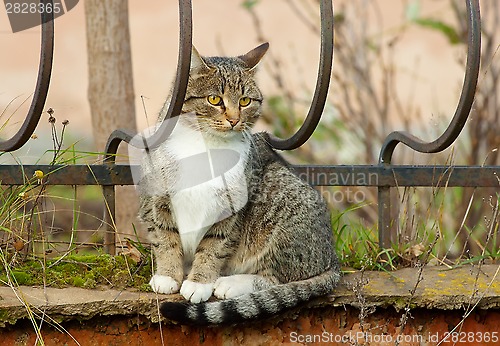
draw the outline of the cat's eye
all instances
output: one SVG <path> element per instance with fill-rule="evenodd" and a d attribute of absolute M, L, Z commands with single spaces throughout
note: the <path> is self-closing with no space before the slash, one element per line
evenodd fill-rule
<path fill-rule="evenodd" d="M 212 105 L 217 106 L 222 104 L 222 100 L 220 96 L 215 95 L 211 95 L 207 97 L 208 102 Z"/>
<path fill-rule="evenodd" d="M 241 107 L 245 107 L 247 106 L 251 103 L 251 99 L 248 97 L 243 97 L 239 100 L 239 104 Z"/>

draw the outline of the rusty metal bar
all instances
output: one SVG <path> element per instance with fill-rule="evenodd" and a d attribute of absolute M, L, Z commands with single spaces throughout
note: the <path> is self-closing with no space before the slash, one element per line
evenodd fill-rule
<path fill-rule="evenodd" d="M 105 205 L 104 221 L 103 225 L 104 229 L 104 245 L 108 254 L 112 255 L 116 255 L 116 225 L 115 220 L 116 210 L 115 185 L 103 185 L 103 194 Z"/>
<path fill-rule="evenodd" d="M 120 143 L 124 141 L 137 148 L 144 149 L 153 149 L 162 143 L 171 133 L 175 125 L 175 121 L 164 121 L 180 114 L 185 97 L 189 75 L 192 45 L 192 9 L 191 0 L 179 0 L 180 33 L 178 62 L 175 82 L 171 100 L 165 119 L 155 133 L 147 139 L 134 133 L 124 130 L 115 130 L 108 139 L 105 150 L 106 156 L 106 161 L 113 162 Z"/>
<path fill-rule="evenodd" d="M 393 152 L 398 143 L 402 143 L 411 148 L 419 152 L 426 153 L 436 153 L 444 150 L 450 146 L 456 139 L 462 130 L 468 118 L 474 100 L 480 66 L 481 42 L 481 28 L 479 0 L 466 0 L 468 19 L 468 46 L 466 68 L 466 72 L 459 102 L 454 115 L 448 127 L 440 137 L 431 142 L 426 142 L 404 131 L 395 131 L 388 135 L 382 147 L 379 159 L 379 163 L 384 164 L 390 164 Z"/>
<path fill-rule="evenodd" d="M 179 20 L 180 18 L 178 60 L 176 78 L 170 104 L 166 116 L 164 120 L 171 118 L 180 114 L 185 97 L 189 75 L 192 46 L 192 7 L 191 0 L 179 0 Z M 163 121 L 155 133 L 147 139 L 140 135 L 137 135 L 126 130 L 118 129 L 112 132 L 105 146 L 105 165 L 112 165 L 115 161 L 116 153 L 121 142 L 124 141 L 135 147 L 148 150 L 156 147 L 162 143 L 171 133 L 175 125 L 175 121 Z M 109 250 L 115 251 L 115 198 L 116 198 L 114 185 L 103 185 L 103 191 L 107 207 L 105 213 L 105 221 L 104 225 L 106 234 L 106 241 Z"/>
<path fill-rule="evenodd" d="M 396 131 L 389 134 L 386 138 L 382 146 L 379 158 L 379 164 L 386 166 L 390 165 L 393 153 L 398 143 L 402 143 L 416 151 L 424 153 L 436 153 L 444 150 L 450 146 L 457 138 L 461 132 L 468 118 L 474 99 L 478 78 L 480 66 L 481 42 L 481 28 L 479 0 L 465 0 L 467 8 L 468 38 L 468 45 L 466 69 L 462 90 L 458 104 L 453 117 L 448 127 L 440 137 L 431 142 L 426 142 L 415 136 L 403 131 Z M 379 206 L 378 210 L 379 216 L 379 245 L 383 248 L 388 248 L 391 240 L 397 232 L 398 224 L 391 219 L 391 189 L 386 187 L 381 187 L 378 194 L 379 198 L 378 202 Z"/>
<path fill-rule="evenodd" d="M 394 227 L 394 222 L 397 222 L 397 220 L 393 220 L 391 210 L 391 187 L 383 186 L 378 188 L 377 194 L 378 196 L 378 220 L 379 228 L 378 232 L 379 236 L 379 248 L 384 249 L 389 249 L 393 243 L 395 236 L 396 232 L 391 232 Z"/>
<path fill-rule="evenodd" d="M 348 166 L 321 166 L 309 165 L 307 166 L 292 166 L 299 177 L 315 186 L 356 186 L 389 187 L 409 186 L 418 187 L 500 187 L 500 167 L 496 166 L 404 166 L 358 165 Z"/>
<path fill-rule="evenodd" d="M 3 185 L 23 185 L 29 182 L 37 182 L 33 177 L 35 170 L 40 170 L 44 173 L 46 181 L 48 185 L 129 185 L 133 184 L 130 166 L 120 165 L 24 165 L 19 165 L 0 165 L 0 183 Z"/>
<path fill-rule="evenodd" d="M 315 186 L 355 186 L 378 187 L 446 187 L 500 187 L 500 167 L 496 166 L 388 166 L 370 165 L 338 166 L 300 165 L 292 167 L 297 175 L 302 179 Z M 133 176 L 139 176 L 139 165 L 70 165 L 66 166 L 58 165 L 53 166 L 45 165 L 0 165 L 0 185 L 23 185 L 30 181 L 35 184 L 36 180 L 33 176 L 35 170 L 41 170 L 45 173 L 47 185 L 101 185 L 105 186 L 124 185 L 134 185 Z"/>
<path fill-rule="evenodd" d="M 33 97 L 28 113 L 23 123 L 17 133 L 7 140 L 0 140 L 0 152 L 5 152 L 17 150 L 24 145 L 34 132 L 40 119 L 46 99 L 49 87 L 52 68 L 54 40 L 54 28 L 53 13 L 48 11 L 41 11 L 41 23 L 43 23 L 41 29 L 41 47 L 38 74 L 37 80 Z M 52 4 L 52 0 L 41 0 L 46 4 Z M 48 8 L 46 5 L 44 8 Z"/>
<path fill-rule="evenodd" d="M 292 150 L 298 148 L 308 140 L 316 128 L 320 120 L 324 107 L 328 93 L 332 67 L 333 59 L 334 31 L 334 26 L 333 7 L 332 0 L 321 0 L 320 4 L 321 18 L 321 44 L 319 68 L 315 91 L 310 109 L 304 122 L 300 129 L 294 135 L 287 139 L 281 139 L 268 133 L 268 141 L 275 149 L 284 150 Z"/>

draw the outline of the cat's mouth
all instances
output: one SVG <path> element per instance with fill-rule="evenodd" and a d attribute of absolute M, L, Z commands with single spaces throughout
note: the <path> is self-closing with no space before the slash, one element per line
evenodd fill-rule
<path fill-rule="evenodd" d="M 236 126 L 213 126 L 211 127 L 214 133 L 224 137 L 232 136 L 234 135 L 241 134 L 244 130 L 245 127 L 241 124 L 237 124 Z"/>
<path fill-rule="evenodd" d="M 246 126 L 242 123 L 240 122 L 234 125 L 229 124 L 220 124 L 222 123 L 215 124 L 214 123 L 212 127 L 216 130 L 222 132 L 230 132 L 228 133 L 235 132 L 242 132 L 245 127 Z"/>
<path fill-rule="evenodd" d="M 224 130 L 224 131 L 233 132 L 231 131 L 236 132 L 240 132 L 242 131 L 242 127 L 243 126 L 237 125 L 233 127 L 232 126 L 230 127 L 226 127 Z"/>

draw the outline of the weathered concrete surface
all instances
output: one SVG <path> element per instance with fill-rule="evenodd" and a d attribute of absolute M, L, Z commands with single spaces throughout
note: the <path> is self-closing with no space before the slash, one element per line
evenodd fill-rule
<path fill-rule="evenodd" d="M 342 284 L 332 295 L 268 321 L 261 321 L 243 326 L 198 329 L 165 322 L 158 324 L 157 303 L 169 299 L 181 299 L 177 296 L 158 296 L 152 293 L 147 293 L 110 290 L 87 290 L 75 288 L 62 289 L 22 287 L 15 291 L 7 287 L 0 288 L 0 320 L 3 326 L 0 330 L 0 345 L 34 345 L 36 338 L 34 328 L 26 317 L 31 314 L 36 315 L 39 322 L 43 315 L 44 325 L 42 333 L 46 345 L 77 344 L 73 338 L 83 345 L 121 345 L 128 343 L 135 345 L 151 345 L 160 344 L 175 345 L 204 344 L 208 345 L 229 344 L 248 344 L 271 345 L 291 342 L 326 341 L 336 344 L 336 340 L 376 345 L 393 344 L 397 336 L 414 339 L 400 345 L 433 345 L 438 333 L 441 338 L 459 324 L 467 307 L 478 308 L 465 318 L 462 327 L 456 332 L 479 333 L 473 336 L 476 344 L 494 345 L 492 338 L 500 323 L 500 265 L 482 266 L 478 275 L 477 267 L 464 267 L 446 271 L 441 267 L 429 267 L 424 269 L 422 279 L 412 298 L 410 292 L 414 288 L 418 278 L 418 269 L 405 269 L 390 273 L 370 272 L 346 274 Z M 400 321 L 404 308 L 408 303 L 413 310 L 403 333 L 399 329 Z M 479 338 L 486 335 L 490 341 L 481 343 Z M 381 335 L 385 335 L 387 343 L 379 342 Z"/>
<path fill-rule="evenodd" d="M 411 291 L 415 287 L 418 277 L 418 269 L 409 268 L 391 272 L 358 272 L 345 275 L 342 283 L 329 297 L 312 302 L 311 307 L 328 305 L 337 306 L 346 305 L 372 307 L 383 307 L 394 306 L 398 311 L 409 303 L 412 308 L 418 307 L 432 309 L 457 309 L 476 304 L 479 309 L 500 308 L 500 265 L 486 265 L 481 267 L 478 275 L 478 268 L 469 266 L 448 270 L 441 267 L 426 267 L 414 295 L 410 301 Z M 0 327 L 7 323 L 14 323 L 18 319 L 28 317 L 26 302 L 30 305 L 34 312 L 49 315 L 60 321 L 76 318 L 80 320 L 89 319 L 95 316 L 126 315 L 141 315 L 154 322 L 158 322 L 157 304 L 166 300 L 181 299 L 178 295 L 174 296 L 157 295 L 153 293 L 121 291 L 111 289 L 89 290 L 74 287 L 62 289 L 51 288 L 21 287 L 15 290 L 8 287 L 0 287 Z"/>
<path fill-rule="evenodd" d="M 364 304 L 368 306 L 379 306 L 384 307 L 393 306 L 398 310 L 405 307 L 409 302 L 411 307 L 418 307 L 432 309 L 457 309 L 476 304 L 478 308 L 486 309 L 491 308 L 500 308 L 500 265 L 484 265 L 480 267 L 474 266 L 466 266 L 453 269 L 432 266 L 424 268 L 420 281 L 410 301 L 411 293 L 417 283 L 419 270 L 412 268 L 408 268 L 392 272 L 373 272 L 355 273 L 345 276 L 342 287 L 330 296 L 335 304 L 342 304 L 360 306 L 360 302 L 356 299 L 353 291 L 358 286 L 361 290 Z"/>

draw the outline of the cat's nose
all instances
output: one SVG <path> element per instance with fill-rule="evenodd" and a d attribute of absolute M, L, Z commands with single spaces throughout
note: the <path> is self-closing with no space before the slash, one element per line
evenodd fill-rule
<path fill-rule="evenodd" d="M 227 118 L 226 120 L 229 122 L 232 127 L 236 126 L 239 123 L 240 119 L 238 118 Z"/>

